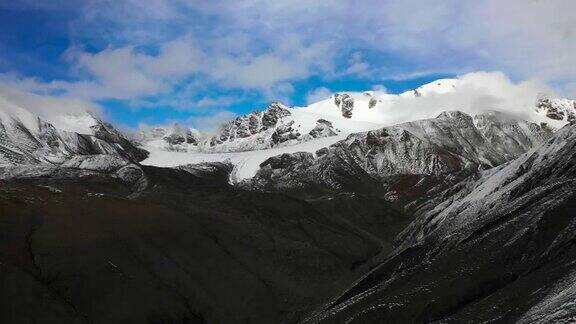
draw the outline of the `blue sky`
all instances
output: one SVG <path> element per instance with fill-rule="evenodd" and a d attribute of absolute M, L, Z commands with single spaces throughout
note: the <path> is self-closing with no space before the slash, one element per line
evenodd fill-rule
<path fill-rule="evenodd" d="M 316 0 L 271 1 L 255 0 L 226 1 L 162 0 L 17 0 L 0 2 L 0 84 L 43 95 L 79 99 L 102 106 L 106 117 L 114 122 L 134 128 L 140 123 L 157 124 L 179 120 L 201 127 L 209 127 L 232 116 L 263 108 L 270 101 L 279 100 L 291 105 L 302 105 L 329 92 L 363 90 L 378 88 L 397 93 L 443 77 L 452 77 L 471 71 L 502 71 L 515 81 L 535 79 L 553 86 L 562 96 L 576 95 L 576 22 L 573 18 L 576 2 L 569 0 L 516 0 L 504 1 L 438 0 L 382 0 L 378 1 Z"/>

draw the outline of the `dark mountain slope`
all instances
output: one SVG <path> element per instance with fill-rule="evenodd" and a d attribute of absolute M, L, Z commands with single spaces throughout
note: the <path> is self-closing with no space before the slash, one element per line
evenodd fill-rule
<path fill-rule="evenodd" d="M 202 165 L 181 170 L 96 163 L 99 159 L 89 159 L 89 163 L 76 163 L 76 167 L 38 168 L 18 172 L 4 170 L 4 179 L 0 186 L 0 322 L 13 322 L 17 319 L 57 323 L 77 321 L 96 323 L 139 322 L 235 323 L 242 322 L 271 323 L 296 321 L 303 312 L 310 310 L 357 278 L 382 248 L 379 241 L 335 215 L 326 216 L 307 203 L 280 195 L 240 191 L 227 185 L 228 164 Z"/>
<path fill-rule="evenodd" d="M 565 126 L 540 148 L 496 169 L 481 173 L 479 179 L 470 179 L 438 198 L 439 204 L 420 215 L 399 238 L 398 252 L 376 267 L 372 272 L 305 322 L 347 323 L 420 322 L 544 322 L 573 321 L 576 317 L 576 308 L 572 298 L 576 295 L 574 275 L 576 270 L 576 219 L 576 128 Z"/>

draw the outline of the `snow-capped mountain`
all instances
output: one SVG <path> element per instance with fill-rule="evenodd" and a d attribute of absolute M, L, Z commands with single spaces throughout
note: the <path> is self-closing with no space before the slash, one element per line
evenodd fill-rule
<path fill-rule="evenodd" d="M 302 152 L 271 157 L 262 163 L 254 178 L 242 184 L 248 187 L 263 190 L 298 192 L 303 193 L 316 190 L 341 191 L 372 191 L 383 192 L 392 200 L 408 195 L 425 192 L 438 184 L 453 181 L 456 175 L 494 167 L 511 160 L 546 141 L 552 134 L 551 130 L 537 124 L 517 119 L 498 112 L 487 112 L 473 117 L 458 111 L 449 111 L 441 114 L 436 118 L 416 121 L 350 135 L 346 139 L 312 153 Z"/>
<path fill-rule="evenodd" d="M 552 98 L 542 95 L 537 99 L 536 106 L 536 111 L 541 114 L 552 120 L 567 123 L 572 123 L 576 122 L 576 100 L 572 100 L 563 98 Z"/>
<path fill-rule="evenodd" d="M 194 129 L 175 125 L 147 128 L 139 132 L 136 139 L 143 144 L 143 148 L 157 148 L 173 151 L 203 153 L 224 153 L 260 150 L 296 145 L 321 138 L 347 135 L 353 132 L 374 128 L 377 124 L 366 122 L 345 121 L 341 118 L 335 118 L 288 107 L 280 103 L 274 102 L 267 109 L 250 113 L 223 124 L 215 135 L 203 134 Z M 180 145 L 185 143 L 189 145 Z"/>
<path fill-rule="evenodd" d="M 266 110 L 251 113 L 237 118 L 223 125 L 216 135 L 200 134 L 197 143 L 174 146 L 166 143 L 165 134 L 170 131 L 157 131 L 157 136 L 138 135 L 137 137 L 142 144 L 142 148 L 150 152 L 150 157 L 142 164 L 160 166 L 175 166 L 193 163 L 230 161 L 236 166 L 232 178 L 239 180 L 253 176 L 261 162 L 272 156 L 284 153 L 302 151 L 313 152 L 320 148 L 334 143 L 353 133 L 379 128 L 382 124 L 366 121 L 351 120 L 340 116 L 325 115 L 321 113 L 296 107 L 291 108 L 279 103 L 272 103 Z M 340 109 L 332 104 L 334 110 Z"/>
<path fill-rule="evenodd" d="M 134 140 L 139 143 L 145 143 L 145 145 L 167 151 L 184 152 L 197 152 L 199 146 L 204 138 L 202 133 L 195 129 L 186 127 L 176 123 L 168 126 L 162 126 L 146 127 L 138 132 L 134 137 Z"/>
<path fill-rule="evenodd" d="M 105 123 L 87 112 L 54 116 L 54 121 L 48 121 L 13 103 L 0 97 L 0 165 L 4 166 L 28 164 L 62 164 L 68 159 L 77 155 L 107 154 L 120 156 L 132 161 L 141 161 L 147 157 L 147 152 L 136 147 L 109 124 Z M 58 129 L 54 124 L 63 127 Z"/>
<path fill-rule="evenodd" d="M 473 116 L 492 111 L 499 112 L 508 119 L 525 120 L 553 130 L 560 128 L 571 120 L 574 101 L 566 99 L 545 99 L 528 85 L 509 86 L 503 75 L 480 73 L 457 78 L 438 80 L 401 94 L 390 94 L 380 91 L 350 92 L 336 93 L 327 98 L 303 107 L 289 107 L 279 103 L 273 103 L 267 109 L 242 116 L 224 124 L 216 135 L 197 134 L 193 129 L 194 139 L 188 143 L 175 145 L 167 142 L 163 136 L 141 140 L 143 148 L 150 152 L 150 157 L 143 164 L 159 166 L 176 166 L 192 163 L 229 161 L 235 165 L 232 180 L 237 181 L 253 177 L 263 162 L 271 157 L 287 153 L 304 152 L 313 154 L 320 150 L 345 139 L 352 134 L 375 130 L 420 119 L 434 118 L 445 111 L 460 111 Z M 504 160 L 500 157 L 492 161 L 493 154 L 487 157 L 491 161 L 485 165 L 496 165 Z M 510 156 L 519 152 L 515 149 Z"/>
<path fill-rule="evenodd" d="M 207 152 L 232 152 L 258 150 L 296 145 L 307 142 L 327 137 L 336 137 L 371 128 L 378 127 L 376 123 L 348 121 L 342 118 L 335 118 L 331 116 L 324 116 L 313 111 L 307 111 L 297 108 L 290 108 L 280 103 L 272 103 L 266 110 L 239 117 L 223 126 L 219 134 L 210 138 L 208 143 L 202 149 Z"/>
<path fill-rule="evenodd" d="M 572 123 L 570 100 L 518 97 L 518 93 L 503 97 L 477 87 L 469 80 L 441 80 L 396 96 L 380 92 L 340 93 L 305 107 L 288 107 L 276 102 L 263 111 L 251 113 L 224 124 L 217 134 L 204 134 L 180 125 L 147 128 L 134 137 L 151 155 L 141 163 L 137 163 L 147 155 L 112 127 L 89 113 L 56 114 L 47 119 L 4 99 L 0 108 L 0 211 L 1 232 L 9 233 L 0 243 L 0 287 L 0 299 L 10 301 L 0 314 L 37 319 L 51 317 L 55 322 L 112 321 L 156 321 L 330 323 L 438 322 L 569 322 L 574 319 L 576 245 L 575 240 L 576 127 Z"/>

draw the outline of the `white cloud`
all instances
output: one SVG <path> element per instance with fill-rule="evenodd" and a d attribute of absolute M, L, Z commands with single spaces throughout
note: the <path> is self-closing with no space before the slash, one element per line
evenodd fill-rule
<path fill-rule="evenodd" d="M 93 81 L 80 82 L 63 84 L 63 88 L 71 95 L 89 98 L 107 98 L 129 99 L 157 94 L 169 90 L 171 85 L 175 85 L 184 78 L 199 70 L 203 54 L 195 48 L 190 37 L 184 37 L 162 44 L 157 55 L 150 55 L 139 53 L 131 46 L 114 49 L 108 49 L 94 54 L 75 50 L 71 50 L 68 56 L 76 64 L 77 68 L 89 74 Z"/>
<path fill-rule="evenodd" d="M 247 99 L 241 96 L 208 96 L 197 98 L 184 93 L 178 93 L 178 94 L 163 96 L 162 98 L 144 99 L 135 99 L 130 102 L 131 107 L 135 108 L 144 108 L 151 109 L 164 108 L 168 107 L 172 109 L 183 111 L 190 110 L 194 110 L 201 111 L 207 109 L 216 109 L 221 110 L 236 103 L 243 102 Z"/>
<path fill-rule="evenodd" d="M 249 48 L 240 49 L 236 48 L 235 56 L 224 53 L 215 53 L 215 57 L 209 60 L 209 64 L 205 64 L 204 71 L 211 77 L 221 82 L 226 86 L 250 89 L 258 89 L 267 91 L 281 83 L 306 78 L 310 75 L 328 71 L 331 67 L 329 63 L 331 61 L 330 44 L 326 42 L 311 44 L 305 44 L 297 37 L 293 35 L 278 42 L 276 47 L 262 54 L 253 55 Z M 238 54 L 238 50 L 243 51 Z"/>
<path fill-rule="evenodd" d="M 157 54 L 147 54 L 140 52 L 133 46 L 110 48 L 94 53 L 89 53 L 77 48 L 71 48 L 66 56 L 75 67 L 81 77 L 80 81 L 57 81 L 45 82 L 32 78 L 20 78 L 15 75 L 4 75 L 3 80 L 28 90 L 44 93 L 57 93 L 72 97 L 91 99 L 111 98 L 132 100 L 134 104 L 141 98 L 169 93 L 177 86 L 181 86 L 184 80 L 191 77 L 204 77 L 207 82 L 218 82 L 222 87 L 243 89 L 260 91 L 272 100 L 275 96 L 286 97 L 293 92 L 293 87 L 289 82 L 306 78 L 314 74 L 329 72 L 331 67 L 330 43 L 305 44 L 297 37 L 293 35 L 284 39 L 276 48 L 262 54 L 252 55 L 248 44 L 236 44 L 232 55 L 228 49 L 219 47 L 199 49 L 190 35 L 161 44 Z"/>
<path fill-rule="evenodd" d="M 184 37 L 161 44 L 157 55 L 150 55 L 138 52 L 131 46 L 105 50 L 95 53 L 89 53 L 73 47 L 68 51 L 66 56 L 73 65 L 82 78 L 78 81 L 57 81 L 44 82 L 35 78 L 24 78 L 14 74 L 0 74 L 0 82 L 21 88 L 27 91 L 87 99 L 111 98 L 116 99 L 133 99 L 155 95 L 171 90 L 173 86 L 177 85 L 185 78 L 199 71 L 202 63 L 202 53 L 196 49 L 190 37 Z"/>
<path fill-rule="evenodd" d="M 182 125 L 196 129 L 206 134 L 216 134 L 222 125 L 227 122 L 228 122 L 238 116 L 233 112 L 225 110 L 221 110 L 209 114 L 203 115 L 194 116 L 189 118 L 185 120 L 169 120 L 163 124 L 152 125 L 145 123 L 140 123 L 137 128 L 141 130 L 146 129 L 153 127 L 177 124 Z"/>
<path fill-rule="evenodd" d="M 398 67 L 393 66 L 396 62 L 380 61 L 370 68 L 381 72 L 383 78 L 425 70 L 433 70 L 443 72 L 454 72 L 482 70 L 502 70 L 516 79 L 534 78 L 559 84 L 559 89 L 563 89 L 562 83 L 572 83 L 576 75 L 576 21 L 573 14 L 576 10 L 576 2 L 572 0 L 539 1 L 535 0 L 437 1 L 405 0 L 372 1 L 358 2 L 350 0 L 334 1 L 262 1 L 258 0 L 236 1 L 232 4 L 216 0 L 207 5 L 191 1 L 189 5 L 210 12 L 224 22 L 219 28 L 223 32 L 238 29 L 249 30 L 251 38 L 269 44 L 278 44 L 286 35 L 297 34 L 304 41 L 312 43 L 329 40 L 334 44 L 332 51 L 342 54 L 351 50 L 367 50 L 395 56 L 408 63 Z M 361 63 L 342 66 L 341 72 L 365 73 L 368 67 Z"/>
<path fill-rule="evenodd" d="M 78 99 L 66 98 L 60 98 L 52 96 L 43 96 L 32 93 L 16 88 L 4 85 L 0 85 L 0 96 L 5 99 L 45 119 L 50 119 L 54 116 L 59 116 L 71 113 L 90 112 L 98 115 L 101 114 L 101 107 L 91 102 Z"/>
<path fill-rule="evenodd" d="M 516 83 L 512 81 L 501 72 L 476 72 L 459 76 L 456 88 L 446 93 L 428 93 L 422 97 L 416 98 L 408 96 L 398 98 L 385 112 L 388 124 L 392 124 L 419 119 L 435 117 L 442 112 L 448 110 L 459 110 L 472 115 L 482 112 L 493 110 L 505 112 L 527 120 L 534 120 L 534 106 L 537 96 L 542 93 L 554 95 L 554 91 L 543 83 L 533 80 Z"/>
<path fill-rule="evenodd" d="M 307 104 L 315 103 L 316 102 L 327 99 L 332 95 L 332 92 L 327 88 L 323 87 L 319 87 L 309 92 L 306 96 L 306 100 Z"/>
<path fill-rule="evenodd" d="M 95 54 L 85 53 L 79 53 L 76 58 L 78 67 L 85 70 L 96 79 L 90 91 L 93 91 L 94 96 L 109 96 L 115 98 L 129 98 L 149 94 L 157 93 L 162 87 L 162 82 L 145 72 L 138 59 L 138 55 L 134 53 L 134 49 L 130 47 L 116 49 L 103 51 Z M 79 86 L 71 86 L 70 89 L 78 92 Z M 90 96 L 90 93 L 81 93 L 82 96 Z M 79 93 L 71 93 L 74 95 Z"/>
<path fill-rule="evenodd" d="M 352 76 L 359 77 L 363 77 L 368 78 L 370 75 L 370 67 L 369 63 L 365 61 L 361 52 L 358 51 L 353 52 L 348 60 L 347 65 L 343 72 L 330 76 L 332 78 L 339 78 Z"/>
<path fill-rule="evenodd" d="M 515 80 L 536 79 L 552 84 L 565 95 L 574 95 L 576 72 L 576 0 L 536 0 L 434 1 L 410 0 L 367 1 L 337 0 L 241 0 L 237 1 L 151 0 L 90 0 L 64 6 L 68 9 L 77 7 L 79 17 L 70 24 L 72 43 L 91 40 L 100 45 L 107 44 L 108 48 L 92 54 L 74 47 L 68 54 L 80 80 L 44 82 L 32 77 L 9 81 L 27 90 L 84 98 L 114 98 L 131 100 L 134 104 L 148 96 L 171 95 L 193 77 L 202 77 L 210 85 L 260 92 L 267 98 L 279 97 L 286 100 L 290 95 L 292 82 L 315 76 L 328 79 L 356 76 L 364 78 L 395 79 L 422 75 L 422 71 L 456 73 L 480 70 L 502 70 Z M 25 7 L 48 10 L 70 2 L 58 0 L 55 5 L 36 0 L 26 0 L 8 8 Z M 173 102 L 188 106 L 180 96 Z M 152 48 L 152 54 L 143 50 Z"/>
<path fill-rule="evenodd" d="M 372 86 L 372 90 L 376 92 L 384 94 L 388 93 L 386 86 L 379 84 L 377 84 Z"/>
<path fill-rule="evenodd" d="M 242 101 L 242 98 L 240 98 L 232 96 L 220 96 L 218 97 L 204 97 L 197 101 L 196 104 L 199 107 L 225 107 L 238 102 Z"/>
<path fill-rule="evenodd" d="M 90 125 L 80 122 L 75 118 L 70 116 L 85 116 L 86 112 L 90 113 L 95 116 L 102 118 L 102 111 L 101 107 L 90 102 L 77 99 L 63 98 L 59 98 L 51 96 L 43 96 L 24 91 L 4 85 L 0 85 L 0 100 L 10 103 L 33 114 L 35 116 L 40 117 L 43 121 L 47 121 L 57 128 L 63 130 L 80 133 L 91 134 Z M 8 107 L 0 107 L 0 109 L 11 109 Z"/>
<path fill-rule="evenodd" d="M 218 111 L 212 114 L 203 116 L 196 116 L 189 118 L 186 122 L 194 128 L 206 133 L 215 133 L 223 123 L 227 122 L 231 120 L 237 116 L 234 112 L 224 110 L 222 111 Z"/>

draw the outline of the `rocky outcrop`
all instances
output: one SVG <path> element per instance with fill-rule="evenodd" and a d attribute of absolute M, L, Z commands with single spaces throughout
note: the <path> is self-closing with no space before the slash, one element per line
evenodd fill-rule
<path fill-rule="evenodd" d="M 308 134 L 309 137 L 314 139 L 333 136 L 336 136 L 338 131 L 334 128 L 331 122 L 324 119 L 319 119 L 316 121 L 316 125 Z"/>
<path fill-rule="evenodd" d="M 174 133 L 172 133 L 168 135 L 163 138 L 167 143 L 173 146 L 174 146 L 186 143 L 187 144 L 197 146 L 200 140 L 197 136 L 194 135 L 190 129 L 187 129 L 182 132 Z"/>
<path fill-rule="evenodd" d="M 142 144 L 154 143 L 154 147 L 163 149 L 161 150 L 182 152 L 197 151 L 199 146 L 204 139 L 203 135 L 195 129 L 176 124 L 165 126 L 160 126 L 145 128 L 138 132 L 135 137 L 138 142 Z"/>
<path fill-rule="evenodd" d="M 148 152 L 142 149 L 137 147 L 121 133 L 110 124 L 97 119 L 97 123 L 91 127 L 94 133 L 94 137 L 111 145 L 114 147 L 112 151 L 99 151 L 95 146 L 93 151 L 89 154 L 115 153 L 130 160 L 130 161 L 139 162 L 143 160 L 148 156 Z"/>
<path fill-rule="evenodd" d="M 336 93 L 334 96 L 334 102 L 337 107 L 341 109 L 342 116 L 346 118 L 351 118 L 352 116 L 353 111 L 354 107 L 354 100 L 350 95 L 346 94 L 340 94 Z"/>
<path fill-rule="evenodd" d="M 557 98 L 550 98 L 544 95 L 540 95 L 536 102 L 536 111 L 544 115 L 548 118 L 557 121 L 564 121 L 568 123 L 572 123 L 576 122 L 576 101 L 567 99 Z"/>
<path fill-rule="evenodd" d="M 272 139 L 272 146 L 277 146 L 282 143 L 292 140 L 297 140 L 302 135 L 298 131 L 293 128 L 294 122 L 295 121 L 291 121 L 286 124 L 279 125 L 272 134 L 271 141 Z"/>
<path fill-rule="evenodd" d="M 287 107 L 279 103 L 272 103 L 264 112 L 256 112 L 240 117 L 222 126 L 219 135 L 214 136 L 209 142 L 212 147 L 216 146 L 225 142 L 232 142 L 237 139 L 247 138 L 266 131 L 271 128 L 274 128 L 278 123 L 278 121 L 284 117 L 290 116 L 290 111 L 286 109 Z"/>
<path fill-rule="evenodd" d="M 262 117 L 262 126 L 266 129 L 274 126 L 277 124 L 278 120 L 291 114 L 286 108 L 285 106 L 276 102 L 271 104 L 269 108 L 263 112 Z"/>
<path fill-rule="evenodd" d="M 200 141 L 198 145 L 197 151 L 206 152 L 236 152 L 269 149 L 277 147 L 294 145 L 324 137 L 336 136 L 339 131 L 335 129 L 330 121 L 323 119 L 317 120 L 315 127 L 311 129 L 307 128 L 303 131 L 300 124 L 302 122 L 296 122 L 300 116 L 293 116 L 290 110 L 285 106 L 279 103 L 272 103 L 266 111 L 256 112 L 236 118 L 234 121 L 224 124 L 218 134 L 208 139 Z"/>
<path fill-rule="evenodd" d="M 368 105 L 369 108 L 374 108 L 376 106 L 377 102 L 378 101 L 374 98 L 371 98 Z"/>

